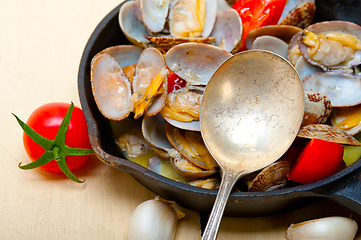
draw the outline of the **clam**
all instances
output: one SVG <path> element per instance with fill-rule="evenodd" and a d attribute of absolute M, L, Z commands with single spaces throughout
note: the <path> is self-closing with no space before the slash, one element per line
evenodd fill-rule
<path fill-rule="evenodd" d="M 295 9 L 299 6 L 308 2 L 315 3 L 315 1 L 313 0 L 294 0 L 290 1 L 286 1 L 286 4 L 284 8 L 281 16 L 279 20 L 279 23 L 283 21 L 286 17 L 288 15 Z"/>
<path fill-rule="evenodd" d="M 247 35 L 245 43 L 248 49 L 256 49 L 267 50 L 277 54 L 287 59 L 288 54 L 289 44 L 292 39 L 294 35 L 301 31 L 302 29 L 294 26 L 280 25 L 272 25 L 270 26 L 264 26 L 256 29 L 252 31 Z"/>
<path fill-rule="evenodd" d="M 312 2 L 307 2 L 297 6 L 292 10 L 281 20 L 280 20 L 278 24 L 283 25 L 289 25 L 296 26 L 301 28 L 305 28 L 312 24 L 313 22 L 314 16 L 316 9 L 316 5 Z M 292 1 L 287 1 L 290 2 Z"/>
<path fill-rule="evenodd" d="M 280 159 L 276 162 L 271 164 L 263 169 L 259 172 L 253 173 L 248 175 L 244 177 L 244 181 L 245 181 L 248 187 L 248 191 L 253 192 L 268 191 L 280 189 L 286 187 L 287 179 L 290 169 L 289 161 Z"/>
<path fill-rule="evenodd" d="M 270 36 L 275 37 L 283 41 L 288 44 L 289 44 L 291 40 L 294 35 L 303 30 L 300 28 L 295 26 L 281 25 L 271 25 L 269 26 L 264 26 L 251 31 L 247 36 L 245 42 L 246 46 L 248 49 L 252 49 L 252 45 L 255 40 L 259 37 L 264 36 Z"/>
<path fill-rule="evenodd" d="M 252 45 L 251 49 L 256 49 L 267 50 L 277 54 L 285 58 L 287 58 L 287 56 L 288 44 L 282 40 L 276 37 L 270 36 L 260 36 L 255 39 Z"/>
<path fill-rule="evenodd" d="M 142 137 L 137 134 L 131 133 L 125 133 L 120 136 L 120 137 L 116 139 L 116 143 L 119 147 L 121 149 L 125 152 L 127 156 L 135 157 L 139 157 L 148 153 L 151 149 L 149 145 L 147 143 Z"/>
<path fill-rule="evenodd" d="M 150 35 L 150 33 L 146 26 L 141 23 L 134 14 L 134 9 L 136 5 L 136 1 L 128 1 L 123 4 L 119 11 L 118 19 L 120 27 L 122 30 L 125 36 L 130 42 L 136 46 L 144 48 L 151 42 L 143 36 Z"/>
<path fill-rule="evenodd" d="M 361 103 L 361 76 L 352 74 L 348 74 L 336 72 L 329 72 L 327 73 L 323 73 L 313 74 L 306 77 L 302 80 L 303 86 L 305 90 L 309 90 L 320 93 L 328 97 L 331 102 L 333 107 L 338 107 L 353 106 Z"/>
<path fill-rule="evenodd" d="M 329 125 L 323 124 L 312 124 L 301 127 L 297 135 L 299 137 L 304 138 L 311 139 L 315 138 L 320 139 L 327 141 L 334 142 L 342 144 L 358 146 L 361 146 L 361 143 L 354 138 L 354 137 L 343 130 L 340 129 Z"/>
<path fill-rule="evenodd" d="M 194 186 L 203 188 L 208 189 L 215 189 L 219 188 L 220 183 L 220 179 L 218 178 L 208 178 L 204 179 L 198 179 L 188 182 L 188 184 Z"/>
<path fill-rule="evenodd" d="M 165 55 L 165 59 L 167 67 L 187 82 L 185 88 L 174 93 L 168 94 L 167 106 L 162 110 L 162 114 L 169 123 L 179 128 L 196 131 L 200 131 L 199 120 L 198 122 L 199 112 L 199 108 L 201 99 L 204 89 L 213 73 L 223 61 L 233 55 L 227 51 L 211 45 L 196 43 L 184 43 L 171 48 Z M 173 109 L 168 107 L 170 102 L 174 107 L 176 103 L 177 105 L 176 115 L 174 110 L 170 115 L 168 111 Z M 175 100 L 179 99 L 181 96 L 183 100 L 182 107 Z M 193 107 L 191 111 L 189 111 L 189 107 Z M 183 112 L 182 117 L 178 114 Z M 185 118 L 187 114 L 189 116 Z"/>
<path fill-rule="evenodd" d="M 182 78 L 187 81 L 187 85 L 206 85 L 213 73 L 218 67 L 222 62 L 229 58 L 232 54 L 226 51 L 214 46 L 205 44 L 197 43 L 183 43 L 185 44 L 180 44 L 172 48 L 166 53 L 165 58 L 166 63 L 167 67 L 175 73 Z"/>
<path fill-rule="evenodd" d="M 91 65 L 91 82 L 93 95 L 100 112 L 108 119 L 119 121 L 127 117 L 133 111 L 135 114 L 134 118 L 138 118 L 144 114 L 152 116 L 157 114 L 162 108 L 165 102 L 167 93 L 167 70 L 163 56 L 159 50 L 150 47 L 140 52 L 140 49 L 134 46 L 118 46 L 103 50 L 93 57 Z M 131 81 L 122 70 L 128 68 L 127 64 L 135 65 L 134 75 L 128 73 L 131 77 Z"/>
<path fill-rule="evenodd" d="M 209 152 L 204 143 L 200 132 L 194 131 L 188 131 L 176 128 L 169 124 L 166 124 L 166 134 L 169 141 L 176 150 L 186 159 L 199 168 L 211 171 L 218 171 L 218 166 Z"/>
<path fill-rule="evenodd" d="M 170 2 L 170 0 L 140 0 L 140 4 L 139 5 L 142 17 L 143 22 L 147 28 L 150 32 L 160 32 L 164 27 L 168 13 Z"/>
<path fill-rule="evenodd" d="M 304 29 L 299 39 L 299 47 L 302 54 L 305 58 L 308 61 L 312 64 L 320 67 L 325 71 L 333 71 L 352 72 L 351 68 L 359 64 L 360 64 L 360 58 L 358 57 L 361 53 L 361 26 L 355 24 L 350 22 L 340 21 L 330 21 L 324 22 L 316 23 Z"/>
<path fill-rule="evenodd" d="M 310 91 L 305 91 L 305 110 L 303 120 L 301 124 L 301 126 L 312 124 L 325 123 L 330 115 L 331 114 L 332 106 L 331 101 L 325 96 L 319 93 L 314 92 Z"/>
<path fill-rule="evenodd" d="M 155 152 L 160 156 L 164 158 L 169 158 L 168 151 L 168 150 L 172 148 L 172 146 L 169 142 L 166 136 L 165 130 L 166 122 L 160 113 L 154 116 L 144 116 L 142 121 L 142 125 L 141 127 L 143 136 L 153 150 Z"/>
<path fill-rule="evenodd" d="M 217 12 L 216 19 L 212 32 L 210 33 L 210 37 L 215 37 L 214 45 L 229 52 L 234 54 L 238 52 L 241 44 L 243 29 L 242 25 L 242 21 L 238 14 L 236 10 L 231 8 L 225 9 Z"/>
<path fill-rule="evenodd" d="M 337 108 L 332 111 L 331 116 L 331 122 L 333 126 L 341 129 L 348 133 L 348 134 L 355 135 L 361 132 L 361 104 L 355 106 L 342 108 Z"/>
<path fill-rule="evenodd" d="M 161 112 L 161 113 L 165 120 L 174 126 L 183 129 L 198 131 L 199 123 L 200 107 L 203 94 L 204 92 L 186 87 L 172 92 L 167 95 L 166 103 Z"/>
<path fill-rule="evenodd" d="M 305 59 L 300 51 L 298 43 L 298 40 L 302 33 L 303 32 L 297 32 L 292 38 L 288 46 L 287 54 L 287 58 L 295 67 L 300 76 L 301 80 L 306 77 L 312 74 L 318 73 L 322 73 L 323 72 L 322 68 L 319 67 L 311 64 L 307 61 Z"/>
<path fill-rule="evenodd" d="M 199 167 L 179 153 L 179 151 L 175 149 L 170 149 L 168 152 L 171 158 L 170 161 L 175 170 L 182 175 L 189 178 L 204 178 L 212 175 L 218 172 L 218 170 L 216 169 L 209 169 L 211 170 L 204 169 Z"/>

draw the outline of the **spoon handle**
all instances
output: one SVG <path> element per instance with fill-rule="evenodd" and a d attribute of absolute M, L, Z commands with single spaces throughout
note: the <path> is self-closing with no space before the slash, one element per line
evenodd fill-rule
<path fill-rule="evenodd" d="M 229 169 L 223 169 L 222 179 L 218 193 L 215 202 L 213 206 L 212 211 L 207 223 L 206 227 L 202 236 L 202 240 L 215 240 L 217 236 L 222 216 L 228 199 L 232 189 L 234 185 L 238 180 L 240 175 L 236 175 L 235 172 Z"/>

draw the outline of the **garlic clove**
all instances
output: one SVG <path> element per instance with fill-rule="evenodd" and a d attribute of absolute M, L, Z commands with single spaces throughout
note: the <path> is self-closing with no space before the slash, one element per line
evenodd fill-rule
<path fill-rule="evenodd" d="M 171 201 L 167 201 L 156 197 L 155 199 L 149 200 L 142 203 L 134 210 L 130 218 L 128 230 L 128 240 L 170 240 L 174 239 L 176 233 L 177 223 L 178 219 L 184 216 L 184 214 L 176 203 Z"/>
<path fill-rule="evenodd" d="M 352 240 L 355 236 L 358 229 L 357 223 L 352 219 L 344 217 L 325 217 L 327 218 L 322 218 L 303 222 L 295 224 L 291 224 L 287 231 L 285 240 L 314 240 L 318 239 L 329 240 Z"/>

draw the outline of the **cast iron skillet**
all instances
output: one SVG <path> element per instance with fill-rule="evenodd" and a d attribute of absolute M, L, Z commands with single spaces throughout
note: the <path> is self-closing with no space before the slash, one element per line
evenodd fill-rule
<path fill-rule="evenodd" d="M 98 110 L 92 94 L 90 82 L 90 63 L 93 56 L 100 51 L 110 46 L 125 44 L 130 44 L 123 34 L 118 23 L 118 12 L 121 4 L 114 9 L 101 21 L 92 34 L 84 50 L 80 64 L 78 76 L 78 88 L 80 100 L 87 122 L 90 141 L 97 157 L 105 164 L 130 174 L 138 181 L 154 193 L 166 199 L 175 201 L 183 207 L 203 213 L 207 213 L 211 211 L 217 192 L 216 190 L 203 189 L 174 181 L 159 175 L 137 164 L 125 159 L 115 144 L 108 120 L 104 118 Z M 361 160 L 354 164 L 343 170 L 329 177 L 313 183 L 269 192 L 233 192 L 228 201 L 224 215 L 229 216 L 262 216 L 281 213 L 297 209 L 308 205 L 322 198 L 327 198 L 349 208 L 361 215 Z"/>

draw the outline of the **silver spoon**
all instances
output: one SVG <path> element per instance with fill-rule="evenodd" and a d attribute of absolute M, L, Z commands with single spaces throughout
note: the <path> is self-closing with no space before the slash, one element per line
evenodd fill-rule
<path fill-rule="evenodd" d="M 304 103 L 302 83 L 296 70 L 287 60 L 271 52 L 259 50 L 253 50 L 236 54 L 224 62 L 214 73 L 207 86 L 202 100 L 200 122 L 202 135 L 208 149 L 221 168 L 222 180 L 213 208 L 203 235 L 201 239 L 216 239 L 221 220 L 228 198 L 235 183 L 239 179 L 247 174 L 265 167 L 280 158 L 290 146 L 297 135 L 304 113 Z"/>

